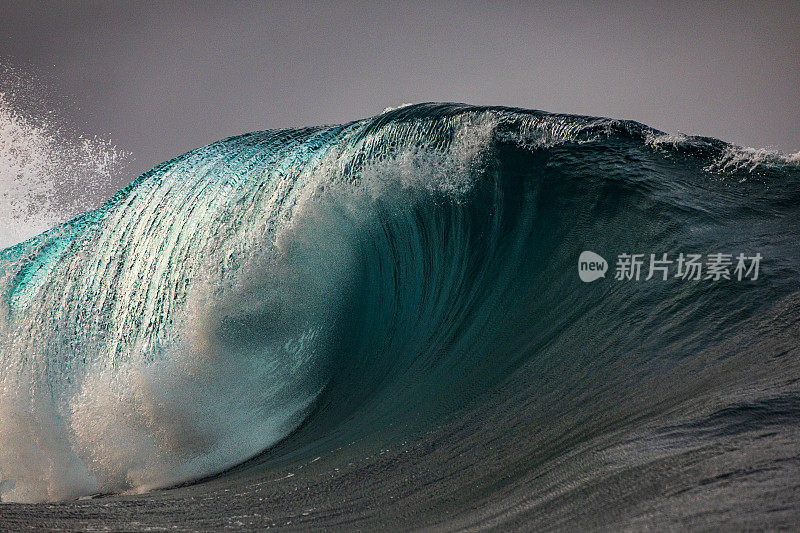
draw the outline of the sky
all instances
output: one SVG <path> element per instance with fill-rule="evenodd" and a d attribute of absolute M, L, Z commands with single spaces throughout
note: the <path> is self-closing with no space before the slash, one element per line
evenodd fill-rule
<path fill-rule="evenodd" d="M 83 135 L 97 135 L 132 153 L 131 174 L 137 174 L 169 158 L 224 137 L 253 130 L 337 123 L 379 114 L 385 107 L 427 101 L 454 101 L 633 119 L 666 131 L 713 136 L 739 144 L 797 152 L 800 145 L 800 2 L 769 3 L 569 2 L 307 2 L 169 2 L 22 2 L 4 3 L 0 12 L 0 63 L 36 77 L 38 90 L 30 99 L 54 108 Z"/>

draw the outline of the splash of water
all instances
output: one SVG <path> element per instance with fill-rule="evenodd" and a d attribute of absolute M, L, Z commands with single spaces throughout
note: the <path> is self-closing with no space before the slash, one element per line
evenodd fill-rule
<path fill-rule="evenodd" d="M 17 77 L 16 89 L 0 93 L 0 249 L 26 240 L 78 214 L 97 207 L 111 191 L 116 177 L 123 173 L 131 155 L 119 149 L 109 141 L 97 137 L 89 138 L 72 131 L 51 111 L 37 113 L 27 109 L 21 102 L 25 89 L 19 87 L 23 82 Z M 4 76 L 13 75 L 6 69 Z"/>

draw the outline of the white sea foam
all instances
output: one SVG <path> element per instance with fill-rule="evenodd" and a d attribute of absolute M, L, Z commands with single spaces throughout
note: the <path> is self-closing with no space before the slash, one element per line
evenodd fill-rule
<path fill-rule="evenodd" d="M 787 165 L 796 166 L 800 165 L 800 152 L 792 154 L 787 154 L 774 149 L 745 147 L 729 144 L 724 147 L 721 153 L 710 162 L 705 168 L 709 172 L 743 171 L 752 172 L 762 168 L 772 168 Z M 692 136 L 681 133 L 660 133 L 650 132 L 644 141 L 650 146 L 658 148 L 670 147 L 675 148 L 706 148 L 710 146 L 709 141 L 701 137 Z"/>
<path fill-rule="evenodd" d="M 126 165 L 130 154 L 118 149 L 108 141 L 97 138 L 87 138 L 69 131 L 49 112 L 37 116 L 15 104 L 14 95 L 0 92 L 0 250 L 23 241 L 77 214 L 95 207 L 107 197 L 113 186 L 114 178 Z"/>
<path fill-rule="evenodd" d="M 760 148 L 741 147 L 737 146 L 729 145 L 725 150 L 721 156 L 714 160 L 708 168 L 710 170 L 726 171 L 739 170 L 746 170 L 752 172 L 760 168 L 772 168 L 785 165 L 800 165 L 800 152 L 792 154 L 786 154 L 776 150 Z"/>

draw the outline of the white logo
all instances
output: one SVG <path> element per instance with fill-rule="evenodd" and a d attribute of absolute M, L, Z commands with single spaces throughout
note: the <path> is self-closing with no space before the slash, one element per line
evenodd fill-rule
<path fill-rule="evenodd" d="M 584 251 L 579 255 L 578 266 L 579 278 L 584 282 L 592 282 L 602 277 L 605 277 L 605 274 L 608 269 L 608 264 L 604 258 L 594 252 L 588 251 Z"/>
<path fill-rule="evenodd" d="M 705 262 L 701 253 L 686 253 L 680 252 L 675 260 L 667 253 L 649 254 L 639 253 L 621 253 L 617 257 L 613 279 L 619 281 L 649 281 L 653 279 L 664 281 L 675 279 L 687 281 L 710 281 L 714 282 L 733 281 L 755 281 L 759 279 L 760 267 L 763 257 L 760 252 L 753 255 L 726 253 L 709 253 L 705 255 Z M 580 279 L 584 282 L 592 282 L 606 275 L 608 264 L 602 256 L 590 251 L 584 251 L 579 255 L 578 266 Z"/>

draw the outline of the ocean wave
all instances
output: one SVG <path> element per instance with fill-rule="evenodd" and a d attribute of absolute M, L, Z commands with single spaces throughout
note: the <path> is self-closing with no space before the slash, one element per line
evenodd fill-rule
<path fill-rule="evenodd" d="M 722 455 L 719 473 L 775 467 L 788 453 L 783 443 L 794 430 L 795 412 L 761 410 L 758 421 L 725 414 L 796 395 L 798 310 L 798 170 L 794 156 L 748 152 L 715 140 L 668 136 L 635 122 L 456 104 L 424 104 L 390 109 L 375 117 L 338 126 L 257 132 L 222 140 L 159 165 L 113 197 L 105 206 L 0 253 L 0 494 L 3 501 L 57 501 L 95 494 L 137 493 L 207 478 L 246 463 L 195 488 L 234 482 L 245 499 L 257 497 L 265 482 L 316 490 L 309 524 L 334 528 L 356 514 L 364 528 L 387 523 L 393 512 L 450 528 L 512 523 L 534 513 L 564 525 L 592 524 L 594 496 L 613 491 L 604 517 L 646 521 L 647 496 L 667 514 L 685 487 L 706 474 L 707 454 L 734 441 L 745 453 Z M 582 250 L 592 250 L 612 262 L 619 254 L 760 253 L 765 257 L 760 280 L 616 280 L 613 275 L 590 284 L 580 281 L 575 266 Z M 739 497 L 759 498 L 750 479 L 731 485 L 710 481 L 726 497 L 703 504 L 724 511 Z M 768 180 L 708 180 L 709 170 L 731 177 L 758 168 Z M 270 494 L 272 508 L 290 507 L 287 491 Z M 331 488 L 339 482 L 352 505 L 345 511 Z M 774 436 L 749 442 L 767 426 Z"/>

